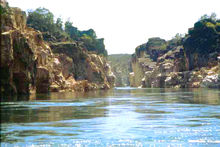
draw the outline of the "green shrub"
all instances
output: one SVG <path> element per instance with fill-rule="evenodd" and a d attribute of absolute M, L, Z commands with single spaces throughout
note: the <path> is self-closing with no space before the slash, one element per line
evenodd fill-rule
<path fill-rule="evenodd" d="M 190 53 L 208 54 L 217 51 L 219 51 L 219 45 L 218 38 L 220 38 L 220 34 L 218 33 L 220 30 L 220 26 L 213 14 L 212 18 L 206 17 L 203 18 L 205 19 L 200 19 L 199 21 L 195 23 L 193 28 L 189 29 L 189 34 L 185 39 L 184 43 L 183 44 L 186 51 Z"/>
<path fill-rule="evenodd" d="M 73 23 L 69 21 L 66 21 L 63 30 L 63 22 L 61 18 L 57 18 L 56 22 L 55 20 L 54 22 L 54 16 L 48 9 L 44 8 L 37 8 L 36 10 L 28 12 L 27 23 L 28 26 L 43 32 L 43 36 L 46 41 L 54 42 L 65 41 L 71 41 L 71 40 L 83 42 L 84 47 L 89 51 L 94 51 L 100 54 L 107 56 L 107 51 L 106 51 L 103 38 L 99 39 L 98 39 L 94 30 L 92 29 L 87 30 L 83 31 L 78 30 L 78 28 L 73 26 Z"/>

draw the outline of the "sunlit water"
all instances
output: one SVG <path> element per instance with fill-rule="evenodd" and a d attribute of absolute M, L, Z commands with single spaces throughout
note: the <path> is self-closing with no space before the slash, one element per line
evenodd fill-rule
<path fill-rule="evenodd" d="M 62 93 L 52 93 L 49 95 L 39 95 L 33 96 L 28 100 L 21 97 L 18 98 L 19 101 L 1 102 L 1 146 L 85 146 L 220 146 L 220 91 L 207 89 L 147 89 L 117 88 L 112 90 L 92 92 L 84 94 Z"/>

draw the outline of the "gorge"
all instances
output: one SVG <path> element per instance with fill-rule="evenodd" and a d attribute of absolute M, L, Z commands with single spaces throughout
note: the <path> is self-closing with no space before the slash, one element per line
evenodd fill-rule
<path fill-rule="evenodd" d="M 93 29 L 84 30 L 78 29 L 68 18 L 65 22 L 60 17 L 56 17 L 50 10 L 41 7 L 31 10 L 24 11 L 16 7 L 10 7 L 6 0 L 0 0 L 1 27 L 0 38 L 1 43 L 0 62 L 0 108 L 1 126 L 0 136 L 1 142 L 0 146 L 32 147 L 47 146 L 74 146 L 78 147 L 85 146 L 139 146 L 219 146 L 220 141 L 220 20 L 214 15 L 203 15 L 185 35 L 178 34 L 170 40 L 166 40 L 159 37 L 147 37 L 145 43 L 136 47 L 133 54 L 127 53 L 109 54 L 108 51 L 112 50 L 104 40 L 104 38 L 99 38 L 97 34 Z M 83 1 L 83 5 L 76 5 L 80 0 L 72 1 L 59 1 L 59 5 L 69 5 L 73 9 L 81 10 L 75 15 L 86 14 L 89 23 L 94 23 L 94 13 L 88 10 L 95 11 L 100 21 L 95 23 L 100 23 L 108 19 L 112 22 L 106 28 L 111 31 L 106 37 L 110 36 L 115 39 L 117 43 L 127 43 L 130 41 L 122 37 L 127 36 L 134 42 L 139 39 L 134 33 L 142 23 L 147 21 L 147 28 L 156 22 L 147 17 L 133 17 L 135 5 L 129 9 L 129 13 L 125 13 L 127 6 L 131 1 L 122 0 L 117 2 Z M 137 26 L 133 26 L 125 31 L 118 31 L 116 35 L 111 30 L 117 28 L 123 29 L 123 23 L 128 17 L 131 24 L 136 21 Z M 150 8 L 150 1 L 146 1 L 146 5 L 139 4 L 135 11 L 141 10 L 141 13 Z M 31 3 L 44 2 L 54 6 L 55 1 L 31 1 Z M 163 19 L 159 21 L 161 27 L 169 22 Z M 166 9 L 175 3 L 160 0 L 166 3 Z M 103 6 L 108 6 L 112 11 L 105 10 Z M 117 52 L 123 52 L 118 44 Z M 153 9 L 155 12 L 158 8 L 158 2 Z M 107 4 L 116 4 L 112 8 Z M 173 17 L 172 21 L 177 21 L 177 17 Z M 121 20 L 115 19 L 118 14 Z M 150 16 L 158 16 L 151 12 Z M 107 14 L 104 19 L 102 13 Z M 59 6 L 56 11 L 62 10 Z M 154 28 L 160 33 L 159 28 Z M 194 8 L 202 2 L 198 2 Z M 184 10 L 184 16 L 188 14 Z M 97 30 L 98 27 L 91 27 Z M 146 33 L 141 29 L 142 34 Z M 116 11 L 120 7 L 120 12 Z"/>
<path fill-rule="evenodd" d="M 209 17 L 204 18 L 195 23 L 193 28 L 190 28 L 188 33 L 185 36 L 177 34 L 173 39 L 167 41 L 158 37 L 149 38 L 148 42 L 137 47 L 133 55 L 110 55 L 108 58 L 110 65 L 107 61 L 107 52 L 104 45 L 103 39 L 98 39 L 93 29 L 85 31 L 80 31 L 75 27 L 69 21 L 65 22 L 65 29 L 62 28 L 62 21 L 59 17 L 55 23 L 52 12 L 44 8 L 39 8 L 29 13 L 27 17 L 23 11 L 18 8 L 11 8 L 6 1 L 1 1 L 2 12 L 1 19 L 1 79 L 1 94 L 8 95 L 55 92 L 74 91 L 85 91 L 101 89 L 108 89 L 117 86 L 147 87 L 170 88 L 197 88 L 201 87 L 216 88 L 220 87 L 219 72 L 220 44 L 219 39 L 220 23 L 218 19 Z M 114 67 L 112 72 L 110 64 Z"/>

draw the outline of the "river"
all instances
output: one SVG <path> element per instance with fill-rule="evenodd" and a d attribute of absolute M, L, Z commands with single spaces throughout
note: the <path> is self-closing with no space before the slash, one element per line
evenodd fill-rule
<path fill-rule="evenodd" d="M 108 91 L 102 91 L 90 92 L 85 94 L 67 93 L 52 93 L 45 95 L 35 95 L 28 98 L 20 97 L 1 102 L 1 146 L 75 146 L 79 147 L 84 146 L 173 146 L 220 146 L 220 91 L 211 89 L 145 89 L 131 88 L 127 87 L 123 88 L 119 87 Z"/>

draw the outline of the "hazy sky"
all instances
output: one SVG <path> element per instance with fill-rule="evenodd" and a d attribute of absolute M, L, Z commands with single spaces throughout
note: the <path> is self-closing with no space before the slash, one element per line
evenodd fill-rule
<path fill-rule="evenodd" d="M 105 45 L 109 54 L 122 53 L 133 53 L 137 45 L 147 42 L 148 38 L 153 37 L 160 37 L 167 40 L 172 38 L 177 33 L 187 33 L 189 27 L 193 27 L 193 25 L 204 13 L 209 15 L 214 11 L 219 19 L 220 15 L 220 0 L 8 0 L 10 6 L 19 7 L 24 10 L 33 9 L 40 7 L 44 7 L 50 10 L 56 17 L 61 16 L 65 21 L 69 18 L 78 29 L 85 30 L 92 28 L 96 31 L 97 37 L 105 39 Z"/>

